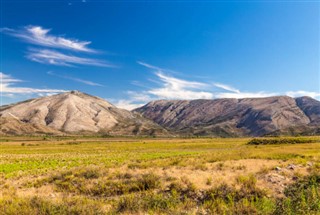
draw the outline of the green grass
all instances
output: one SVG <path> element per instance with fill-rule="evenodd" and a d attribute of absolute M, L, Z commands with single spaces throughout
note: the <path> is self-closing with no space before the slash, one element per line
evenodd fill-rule
<path fill-rule="evenodd" d="M 122 213 L 131 214 L 137 213 L 164 214 L 301 214 L 320 214 L 319 191 L 320 150 L 319 137 L 298 137 L 304 140 L 303 144 L 278 144 L 254 145 L 246 144 L 252 139 L 246 138 L 160 139 L 134 138 L 57 137 L 5 137 L 0 142 L 0 213 L 9 214 L 112 214 Z M 235 163 L 248 159 L 271 160 L 299 164 L 307 168 L 307 163 L 313 163 L 308 169 L 310 176 L 300 177 L 296 183 L 287 186 L 284 196 L 270 196 L 270 192 L 259 186 L 256 178 L 267 173 L 273 169 L 267 166 L 256 174 L 247 172 L 247 166 Z M 207 172 L 209 174 L 203 179 L 205 188 L 199 188 L 186 177 L 178 175 L 172 177 L 155 171 L 173 171 L 178 169 L 182 171 L 186 170 Z M 216 178 L 212 177 L 211 173 L 224 171 L 235 172 L 241 172 L 236 178 L 236 184 L 216 183 Z M 41 189 L 47 189 L 57 196 L 53 198 L 41 196 Z M 283 142 L 288 138 L 266 138 L 270 140 Z M 234 167 L 225 164 L 229 161 L 235 161 Z M 32 193 L 26 196 L 20 193 L 27 191 Z M 33 192 L 38 189 L 38 194 Z"/>
<path fill-rule="evenodd" d="M 90 165 L 102 165 L 106 167 L 117 167 L 125 164 L 140 168 L 146 168 L 150 166 L 157 166 L 161 167 L 170 166 L 174 161 L 180 160 L 178 165 L 185 166 L 201 164 L 204 162 L 211 162 L 242 159 L 264 159 L 299 160 L 302 162 L 315 158 L 319 158 L 319 151 L 320 147 L 317 143 L 293 145 L 288 145 L 284 146 L 280 145 L 253 146 L 247 145 L 248 139 L 171 139 L 155 140 L 151 139 L 133 140 L 127 139 L 118 141 L 114 140 L 104 140 L 76 141 L 78 144 L 70 144 L 70 141 L 29 141 L 29 145 L 11 144 L 11 142 L 1 143 L 1 148 L 0 155 L 1 159 L 0 166 L 0 173 L 4 173 L 6 177 L 13 177 L 18 174 L 31 174 L 40 173 L 62 168 L 69 168 Z"/>

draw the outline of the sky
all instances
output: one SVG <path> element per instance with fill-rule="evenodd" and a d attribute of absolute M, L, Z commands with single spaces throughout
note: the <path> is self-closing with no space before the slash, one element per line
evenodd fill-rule
<path fill-rule="evenodd" d="M 163 99 L 205 99 L 263 97 L 281 95 L 287 95 L 292 97 L 307 96 L 320 99 L 320 1 L 126 1 L 97 1 L 92 0 L 66 1 L 41 1 L 1 0 L 0 11 L 1 18 L 0 29 L 1 42 L 0 69 L 1 105 L 13 103 L 32 98 L 77 90 L 106 99 L 118 107 L 132 109 L 143 105 L 152 100 Z"/>

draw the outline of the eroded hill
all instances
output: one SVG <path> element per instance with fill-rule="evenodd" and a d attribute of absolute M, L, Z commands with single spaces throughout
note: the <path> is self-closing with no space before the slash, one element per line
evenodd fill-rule
<path fill-rule="evenodd" d="M 163 100 L 153 101 L 142 107 L 134 111 L 140 113 L 145 117 L 172 131 L 178 132 L 186 134 L 203 135 L 234 136 L 242 136 L 246 135 L 255 136 L 284 133 L 288 134 L 292 133 L 317 132 L 320 125 L 320 102 L 308 97 L 303 97 L 295 99 L 287 96 L 276 96 L 278 97 L 235 99 L 196 100 L 186 101 L 188 100 Z"/>

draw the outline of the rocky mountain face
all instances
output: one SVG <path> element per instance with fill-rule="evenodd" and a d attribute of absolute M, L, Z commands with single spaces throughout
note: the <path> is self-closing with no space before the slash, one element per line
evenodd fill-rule
<path fill-rule="evenodd" d="M 317 100 L 313 99 L 309 97 L 301 97 L 296 99 L 297 104 L 302 111 L 308 116 L 311 125 L 319 125 L 320 123 L 320 102 Z"/>
<path fill-rule="evenodd" d="M 1 126 L 0 132 L 0 136 L 3 135 L 40 135 L 44 134 L 53 135 L 63 135 L 63 132 L 61 132 L 57 130 L 44 125 L 39 124 L 35 123 L 27 123 L 20 121 L 20 120 L 13 117 L 0 117 L 0 128 Z"/>
<path fill-rule="evenodd" d="M 0 134 L 20 135 L 25 134 L 52 134 L 56 135 L 67 134 L 97 134 L 124 135 L 168 135 L 169 133 L 186 135 L 241 136 L 256 136 L 286 134 L 320 134 L 320 101 L 307 97 L 294 98 L 283 96 L 264 98 L 232 99 L 198 100 L 163 100 L 153 101 L 131 112 L 126 110 L 120 109 L 103 99 L 76 91 L 29 100 L 15 104 L 0 107 Z"/>
<path fill-rule="evenodd" d="M 72 91 L 66 93 L 25 101 L 20 103 L 7 106 L 0 107 L 1 125 L 1 133 L 6 134 L 41 133 L 50 133 L 57 134 L 62 132 L 76 134 L 97 133 L 115 135 L 154 135 L 165 134 L 167 131 L 155 123 L 146 119 L 139 114 L 118 108 L 106 101 L 100 98 L 76 91 Z M 12 126 L 14 124 L 17 126 Z"/>
<path fill-rule="evenodd" d="M 261 136 L 271 134 L 293 134 L 302 133 L 311 134 L 320 130 L 320 102 L 308 97 L 293 98 L 286 96 L 276 96 L 278 97 L 235 99 L 196 100 L 189 101 L 183 100 L 163 100 L 153 101 L 144 106 L 133 111 L 139 113 L 171 131 L 177 132 L 188 135 L 205 135 L 228 136 Z"/>

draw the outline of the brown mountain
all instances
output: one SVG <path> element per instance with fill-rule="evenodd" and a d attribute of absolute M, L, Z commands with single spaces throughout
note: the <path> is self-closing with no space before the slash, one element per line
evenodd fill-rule
<path fill-rule="evenodd" d="M 44 125 L 39 124 L 35 123 L 26 123 L 19 120 L 13 117 L 0 117 L 0 127 L 1 127 L 0 131 L 0 135 L 39 135 L 43 134 L 58 135 L 63 135 L 63 132 L 61 132 L 57 130 Z"/>
<path fill-rule="evenodd" d="M 165 134 L 166 130 L 153 122 L 144 118 L 140 114 L 121 109 L 100 98 L 76 91 L 64 93 L 25 101 L 16 104 L 0 107 L 1 125 L 1 132 L 9 134 L 44 133 L 52 133 L 56 134 L 60 132 L 76 134 L 93 133 L 98 133 L 114 135 L 152 135 Z M 12 126 L 13 122 L 17 126 Z"/>
<path fill-rule="evenodd" d="M 301 97 L 296 99 L 297 104 L 303 112 L 307 115 L 309 119 L 311 124 L 315 125 L 319 125 L 320 123 L 320 102 L 317 100 L 313 99 L 309 97 Z"/>
<path fill-rule="evenodd" d="M 306 134 L 319 132 L 320 122 L 320 102 L 308 97 L 303 97 L 295 99 L 287 96 L 276 96 L 278 97 L 235 99 L 196 100 L 189 101 L 183 100 L 165 100 L 153 101 L 142 107 L 133 111 L 140 113 L 145 117 L 172 131 L 178 132 L 183 134 L 229 136 L 261 136 L 271 134 L 295 134 L 299 133 Z"/>

